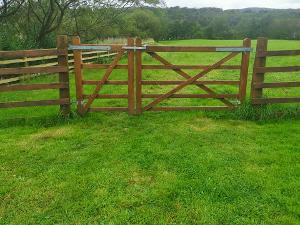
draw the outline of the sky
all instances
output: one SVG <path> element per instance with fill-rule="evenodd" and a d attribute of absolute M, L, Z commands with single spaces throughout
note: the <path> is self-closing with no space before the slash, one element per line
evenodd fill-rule
<path fill-rule="evenodd" d="M 252 7 L 274 8 L 300 8 L 300 0 L 165 0 L 166 4 L 170 7 L 172 6 L 191 7 L 197 8 L 206 7 L 216 7 L 226 9 L 238 9 Z"/>

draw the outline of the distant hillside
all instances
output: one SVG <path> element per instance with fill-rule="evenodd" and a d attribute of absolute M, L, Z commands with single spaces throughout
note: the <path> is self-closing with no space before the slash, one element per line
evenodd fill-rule
<path fill-rule="evenodd" d="M 283 9 L 261 8 L 251 8 L 239 9 L 223 10 L 219 8 L 201 8 L 197 9 L 193 8 L 186 8 L 172 7 L 174 8 L 158 9 L 153 8 L 150 10 L 160 17 L 161 22 L 164 26 L 164 32 L 159 36 L 165 39 L 182 39 L 197 38 L 220 39 L 240 39 L 246 37 L 255 38 L 262 36 L 278 39 L 300 39 L 300 9 Z"/>

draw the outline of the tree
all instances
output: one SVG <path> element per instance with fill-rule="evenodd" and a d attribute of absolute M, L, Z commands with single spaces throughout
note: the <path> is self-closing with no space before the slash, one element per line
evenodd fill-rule
<path fill-rule="evenodd" d="M 25 0 L 0 0 L 0 20 L 1 20 L 15 14 L 20 8 L 23 4 Z"/>
<path fill-rule="evenodd" d="M 153 6 L 165 3 L 161 0 L 95 0 L 93 1 L 88 1 L 73 8 L 70 11 L 68 22 L 68 34 L 82 36 L 85 40 L 90 41 L 102 37 L 103 33 L 103 29 L 111 29 L 112 26 L 118 22 L 120 23 L 120 17 L 122 16 L 131 9 L 135 7 L 148 6 Z"/>
<path fill-rule="evenodd" d="M 161 0 L 23 0 L 21 5 L 17 5 L 17 3 L 21 3 L 21 0 L 15 0 L 14 5 L 12 1 L 4 0 L 3 3 L 3 11 L 7 12 L 8 7 L 18 8 L 19 18 L 14 25 L 19 33 L 25 33 L 25 42 L 37 47 L 48 47 L 53 44 L 48 42 L 50 35 L 56 34 L 67 17 L 68 24 L 65 28 L 64 32 L 68 32 L 70 34 L 82 35 L 100 28 L 108 25 L 121 14 L 128 9 L 134 6 L 138 6 L 150 4 L 158 4 Z M 90 35 L 88 40 L 92 40 L 98 37 L 98 35 Z"/>

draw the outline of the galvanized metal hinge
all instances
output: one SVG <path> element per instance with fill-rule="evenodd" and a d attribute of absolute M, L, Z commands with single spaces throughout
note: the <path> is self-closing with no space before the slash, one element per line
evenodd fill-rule
<path fill-rule="evenodd" d="M 85 45 L 86 46 L 78 45 L 69 45 L 69 50 L 74 50 L 89 51 L 93 51 L 91 50 L 98 51 L 111 51 L 112 49 L 112 47 L 110 46 L 101 46 Z"/>
<path fill-rule="evenodd" d="M 230 48 L 224 47 L 222 48 L 216 48 L 216 51 L 219 52 L 251 52 L 254 50 L 251 48 L 240 48 L 238 47 L 234 48 Z"/>
<path fill-rule="evenodd" d="M 133 51 L 140 50 L 146 50 L 147 48 L 146 44 L 145 46 L 138 47 L 136 46 L 123 46 L 122 48 L 125 50 L 135 50 Z"/>

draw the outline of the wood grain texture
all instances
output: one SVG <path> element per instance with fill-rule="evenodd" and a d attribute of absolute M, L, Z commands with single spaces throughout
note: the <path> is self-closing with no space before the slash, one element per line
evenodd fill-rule
<path fill-rule="evenodd" d="M 1 86 L 0 87 L 0 92 L 7 92 L 24 91 L 41 90 L 58 89 L 68 89 L 68 83 L 49 83 L 47 84 L 31 84 L 17 85 L 13 85 L 7 86 L 9 85 Z"/>
<path fill-rule="evenodd" d="M 49 67 L 28 67 L 10 68 L 1 68 L 0 71 L 0 76 L 16 75 L 23 74 L 47 74 L 64 72 L 68 72 L 68 68 L 64 66 L 51 66 Z"/>
<path fill-rule="evenodd" d="M 264 83 L 264 79 L 265 73 L 261 72 L 259 73 L 257 70 L 258 67 L 265 67 L 266 65 L 266 57 L 260 57 L 260 56 L 262 53 L 267 51 L 268 45 L 268 39 L 264 38 L 258 38 L 257 42 L 256 55 L 254 63 L 252 80 L 251 97 L 253 99 L 257 98 L 261 98 L 263 94 L 263 90 L 262 88 L 258 89 L 259 88 L 254 88 L 254 84 L 260 84 Z"/>
<path fill-rule="evenodd" d="M 70 99 L 69 79 L 68 57 L 68 55 L 67 54 L 65 55 L 58 55 L 58 65 L 66 68 L 66 72 L 60 72 L 59 75 L 59 82 L 62 83 L 67 84 L 67 88 L 61 88 L 59 89 L 59 93 L 60 99 Z M 58 51 L 64 51 L 68 52 L 68 37 L 64 35 L 62 35 L 57 37 L 57 47 Z M 66 104 L 61 104 L 60 107 L 61 114 L 66 117 L 70 115 L 71 111 L 71 103 L 69 102 Z"/>
<path fill-rule="evenodd" d="M 143 52 L 141 50 L 137 50 L 135 55 L 136 59 L 135 64 L 136 62 L 136 114 L 141 114 L 143 110 L 142 107 L 142 56 Z M 142 40 L 138 38 L 136 40 L 136 45 L 137 47 L 141 47 L 142 45 Z"/>
<path fill-rule="evenodd" d="M 134 60 L 135 54 L 134 50 L 127 50 L 128 62 L 128 113 L 131 115 L 135 114 L 135 80 L 134 76 L 135 76 L 134 72 L 135 68 L 134 69 L 135 64 Z M 130 38 L 128 38 L 128 40 L 127 45 L 130 47 L 134 47 L 135 43 L 134 39 Z"/>
<path fill-rule="evenodd" d="M 69 104 L 67 103 L 71 100 L 69 99 L 57 99 L 55 100 L 44 100 L 30 101 L 10 102 L 0 103 L 0 108 L 8 108 L 25 107 L 42 106 L 50 106 L 54 105 Z"/>
<path fill-rule="evenodd" d="M 243 52 L 242 54 L 241 67 L 240 76 L 239 95 L 239 99 L 241 103 L 244 103 L 246 98 L 247 84 L 248 79 L 248 75 L 250 59 L 250 52 Z M 243 44 L 244 48 L 251 48 L 251 41 L 248 37 L 247 39 L 244 39 Z"/>

